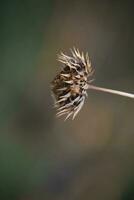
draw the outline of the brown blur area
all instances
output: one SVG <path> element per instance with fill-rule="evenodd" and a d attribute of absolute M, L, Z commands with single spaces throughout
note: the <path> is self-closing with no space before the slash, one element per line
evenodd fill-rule
<path fill-rule="evenodd" d="M 88 91 L 89 96 L 84 106 L 74 121 L 68 119 L 65 123 L 63 118 L 56 119 L 56 112 L 53 106 L 53 100 L 51 96 L 50 83 L 54 77 L 60 70 L 60 64 L 57 60 L 57 54 L 62 51 L 68 54 L 71 52 L 68 50 L 74 46 L 81 51 L 88 52 L 95 70 L 94 79 L 94 85 L 134 93 L 134 22 L 133 1 L 79 0 L 69 1 L 59 0 L 12 0 L 2 0 L 0 8 L 1 24 L 0 77 L 0 200 L 116 200 L 134 200 L 134 100 L 129 98 L 93 91 Z"/>

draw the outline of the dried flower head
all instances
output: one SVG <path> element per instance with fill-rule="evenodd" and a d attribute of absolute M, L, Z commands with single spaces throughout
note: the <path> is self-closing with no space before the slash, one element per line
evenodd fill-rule
<path fill-rule="evenodd" d="M 93 72 L 91 65 L 91 63 L 89 59 L 88 54 L 84 55 L 83 53 L 80 54 L 79 50 L 74 48 L 75 49 L 71 50 L 72 55 L 68 56 L 62 53 L 58 56 L 58 60 L 63 64 L 63 67 L 60 73 L 56 76 L 52 82 L 51 86 L 52 94 L 54 98 L 55 102 L 55 106 L 57 109 L 57 115 L 58 117 L 63 115 L 67 115 L 66 116 L 65 120 L 71 116 L 72 114 L 73 118 L 72 116 L 73 120 L 82 107 L 87 96 L 87 91 L 85 90 L 89 89 L 115 94 L 127 97 L 132 98 L 134 99 L 134 94 L 124 92 L 111 89 L 104 88 L 96 86 L 90 84 L 92 81 L 92 79 L 88 80 L 88 78 L 92 76 Z"/>
<path fill-rule="evenodd" d="M 71 50 L 72 56 L 68 56 L 62 53 L 58 56 L 58 60 L 63 64 L 63 68 L 61 72 L 56 76 L 51 85 L 53 96 L 55 100 L 55 108 L 56 106 L 58 112 L 57 115 L 58 117 L 65 114 L 66 115 L 66 119 L 73 115 L 73 120 L 75 117 L 82 107 L 84 103 L 84 102 L 87 95 L 86 89 L 87 91 L 89 83 L 93 80 L 88 81 L 88 77 L 90 76 L 91 77 L 93 73 L 90 60 L 89 61 L 88 52 L 85 56 L 82 52 L 81 55 L 79 51 L 74 48 L 75 49 Z"/>

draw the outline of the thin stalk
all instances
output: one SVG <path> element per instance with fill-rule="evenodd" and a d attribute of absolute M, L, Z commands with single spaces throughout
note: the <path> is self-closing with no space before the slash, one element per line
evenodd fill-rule
<path fill-rule="evenodd" d="M 92 85 L 89 85 L 88 89 L 97 90 L 95 91 L 100 91 L 113 94 L 119 95 L 127 97 L 132 98 L 134 99 L 134 94 L 130 93 L 128 93 L 124 92 L 111 89 L 104 88 Z"/>

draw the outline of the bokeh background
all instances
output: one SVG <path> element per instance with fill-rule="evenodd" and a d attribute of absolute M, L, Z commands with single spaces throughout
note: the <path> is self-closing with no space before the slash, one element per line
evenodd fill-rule
<path fill-rule="evenodd" d="M 69 54 L 69 49 L 75 46 L 84 52 L 88 51 L 95 70 L 94 78 L 95 78 L 94 84 L 103 87 L 111 88 L 134 93 L 134 22 L 133 1 L 105 1 L 77 0 L 72 1 L 56 0 L 0 0 L 0 14 L 1 26 L 0 33 L 1 37 L 0 64 L 0 200 L 114 200 L 134 200 L 134 100 L 127 98 L 93 91 L 89 91 L 89 97 L 80 113 L 74 121 L 70 120 L 63 122 L 63 119 L 57 119 L 53 107 L 53 99 L 51 98 L 50 83 L 55 75 L 60 71 L 60 65 L 57 60 L 57 54 L 61 51 L 65 52 Z"/>

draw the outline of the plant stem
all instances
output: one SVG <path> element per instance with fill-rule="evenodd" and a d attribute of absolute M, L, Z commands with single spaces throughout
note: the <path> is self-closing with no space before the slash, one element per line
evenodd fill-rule
<path fill-rule="evenodd" d="M 104 88 L 92 85 L 89 84 L 89 85 L 88 89 L 97 90 L 95 91 L 100 91 L 108 93 L 115 94 L 127 97 L 132 98 L 134 99 L 134 94 L 130 93 L 128 93 L 124 92 L 111 89 Z"/>

